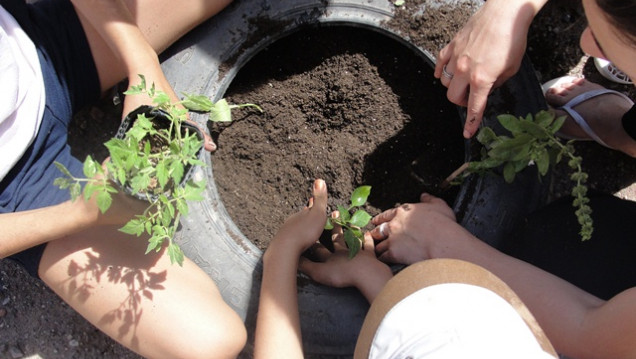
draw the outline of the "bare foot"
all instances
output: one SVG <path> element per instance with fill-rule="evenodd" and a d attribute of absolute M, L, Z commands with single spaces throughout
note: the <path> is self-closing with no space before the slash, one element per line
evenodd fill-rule
<path fill-rule="evenodd" d="M 616 94 L 608 93 L 591 98 L 573 107 L 588 124 L 594 133 L 609 147 L 623 152 L 636 158 L 636 142 L 624 131 L 621 120 L 623 115 L 632 107 L 633 103 Z M 574 78 L 559 85 L 554 85 L 547 90 L 545 96 L 549 105 L 556 109 L 563 106 L 575 97 L 581 94 L 592 90 L 603 89 L 600 85 L 588 81 L 582 78 Z M 590 136 L 569 116 L 559 132 L 573 138 L 591 140 Z M 556 110 L 557 116 L 568 115 L 564 110 Z"/>

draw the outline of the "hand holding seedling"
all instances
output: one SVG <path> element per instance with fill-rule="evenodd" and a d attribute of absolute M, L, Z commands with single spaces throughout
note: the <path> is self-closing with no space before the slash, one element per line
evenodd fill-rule
<path fill-rule="evenodd" d="M 155 107 L 142 107 L 128 116 L 133 125 L 129 128 L 122 128 L 125 133 L 104 143 L 109 151 L 110 159 L 104 168 L 89 156 L 85 160 L 83 170 L 85 178 L 76 178 L 62 165 L 56 162 L 56 166 L 65 176 L 55 180 L 54 184 L 63 189 L 69 189 L 73 201 L 83 193 L 86 201 L 94 201 L 103 215 L 113 205 L 113 196 L 123 189 L 136 196 L 146 200 L 146 207 L 119 230 L 138 236 L 145 234 L 149 235 L 146 253 L 161 250 L 167 241 L 167 251 L 172 263 L 183 264 L 184 255 L 180 248 L 173 240 L 181 215 L 187 215 L 189 211 L 188 201 L 201 201 L 206 181 L 193 182 L 187 175 L 189 170 L 205 164 L 198 157 L 203 142 L 195 129 L 186 125 L 188 118 L 186 108 L 211 114 L 210 121 L 231 121 L 231 109 L 243 105 L 228 105 L 226 101 L 213 102 L 203 95 L 187 95 L 185 100 L 174 103 L 169 95 L 156 89 L 154 85 L 147 89 L 144 75 L 140 75 L 140 85 L 131 86 L 125 95 L 138 95 L 150 97 Z"/>
<path fill-rule="evenodd" d="M 368 232 L 363 235 L 363 245 L 352 259 L 350 248 L 345 242 L 343 228 L 339 225 L 335 224 L 331 234 L 333 245 L 333 252 L 320 244 L 316 244 L 313 249 L 311 259 L 305 258 L 300 259 L 299 269 L 315 281 L 324 285 L 340 288 L 356 287 L 370 303 L 385 284 L 392 276 L 392 272 L 389 266 L 379 260 L 376 256 L 373 239 Z M 330 218 L 335 219 L 339 217 L 339 213 L 335 210 Z"/>
<path fill-rule="evenodd" d="M 290 216 L 279 229 L 268 247 L 267 252 L 274 253 L 283 257 L 292 257 L 297 258 L 306 250 L 316 243 L 322 232 L 326 221 L 327 193 L 327 188 L 325 183 L 321 178 L 314 181 L 312 189 L 312 195 L 307 206 L 302 210 Z"/>
<path fill-rule="evenodd" d="M 84 213 L 87 217 L 89 222 L 98 225 L 115 225 L 122 226 L 136 216 L 142 214 L 148 206 L 147 202 L 136 199 L 121 192 L 115 192 L 108 201 L 110 202 L 109 211 L 103 211 L 99 208 L 104 206 L 103 197 L 99 196 L 93 196 L 87 201 L 73 201 L 75 205 L 83 208 L 77 213 Z M 116 185 L 109 180 L 105 164 L 108 160 L 108 158 L 102 166 L 103 172 L 96 173 L 91 180 L 92 183 L 102 183 L 112 188 Z"/>

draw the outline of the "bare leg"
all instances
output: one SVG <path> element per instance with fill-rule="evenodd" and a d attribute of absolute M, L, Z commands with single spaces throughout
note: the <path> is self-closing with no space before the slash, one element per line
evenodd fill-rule
<path fill-rule="evenodd" d="M 140 29 L 152 47 L 159 53 L 166 49 L 177 40 L 195 27 L 219 12 L 229 4 L 232 0 L 185 0 L 177 2 L 166 0 L 151 1 L 147 0 L 125 0 L 127 6 Z M 80 20 L 85 31 L 97 68 L 102 91 L 109 89 L 123 79 L 126 75 L 124 70 L 114 54 L 97 32 L 81 14 L 79 14 Z"/>
<path fill-rule="evenodd" d="M 144 255 L 147 242 L 142 238 L 137 238 L 117 231 L 117 227 L 99 227 L 94 230 L 51 242 L 47 245 L 39 269 L 41 278 L 64 300 L 91 323 L 123 345 L 147 358 L 235 358 L 246 343 L 246 331 L 240 318 L 223 300 L 216 286 L 209 276 L 186 258 L 183 267 L 171 264 L 164 252 Z"/>

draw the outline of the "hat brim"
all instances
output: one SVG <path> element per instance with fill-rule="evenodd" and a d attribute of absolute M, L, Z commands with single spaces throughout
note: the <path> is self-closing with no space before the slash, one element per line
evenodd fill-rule
<path fill-rule="evenodd" d="M 534 317 L 518 296 L 514 293 L 510 287 L 492 273 L 481 267 L 468 262 L 454 259 L 433 259 L 414 264 L 404 269 L 388 282 L 373 302 L 366 316 L 357 341 L 354 354 L 354 359 L 364 359 L 368 358 L 371 346 L 377 329 L 388 312 L 400 301 L 419 290 L 429 286 L 446 283 L 463 283 L 483 287 L 495 293 L 508 302 L 517 312 L 532 332 L 542 349 L 546 352 L 558 357 L 552 345 Z"/>

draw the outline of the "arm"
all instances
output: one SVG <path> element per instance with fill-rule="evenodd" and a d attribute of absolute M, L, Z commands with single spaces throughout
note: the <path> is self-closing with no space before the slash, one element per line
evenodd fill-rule
<path fill-rule="evenodd" d="M 140 84 L 138 74 L 143 74 L 148 84 L 154 83 L 156 88 L 165 92 L 177 101 L 177 97 L 162 71 L 156 52 L 136 24 L 132 15 L 123 0 L 71 0 L 86 27 L 90 27 L 88 31 L 96 31 L 106 45 L 119 61 L 120 65 L 130 82 L 129 86 Z M 126 97 L 123 113 L 127 113 L 142 104 L 150 103 L 148 99 L 141 96 Z M 95 43 L 91 46 L 100 46 Z M 104 50 L 97 53 L 105 53 Z"/>
<path fill-rule="evenodd" d="M 533 19 L 547 0 L 488 0 L 469 20 L 466 24 L 455 36 L 451 42 L 439 52 L 434 74 L 448 88 L 447 97 L 451 102 L 468 108 L 467 118 L 464 130 L 464 137 L 469 138 L 475 134 L 482 119 L 488 96 L 492 89 L 499 86 L 518 71 L 526 46 L 528 30 Z M 445 65 L 447 72 L 453 74 L 452 80 L 442 76 L 442 70 Z"/>
<path fill-rule="evenodd" d="M 313 198 L 310 202 L 309 207 L 289 217 L 277 233 L 267 249 L 263 257 L 263 272 L 255 337 L 255 358 L 303 358 L 303 353 L 298 306 L 296 276 L 300 254 L 313 245 L 321 235 L 326 221 L 327 192 L 325 183 L 321 180 L 315 180 L 313 188 Z"/>
<path fill-rule="evenodd" d="M 123 225 L 137 213 L 141 213 L 146 208 L 147 204 L 122 194 L 114 196 L 112 206 L 105 214 L 101 214 L 94 198 L 87 202 L 82 197 L 73 202 L 67 201 L 57 205 L 26 211 L 0 214 L 0 228 L 4 228 L 0 233 L 0 259 L 31 247 L 76 233 L 91 227 L 110 224 Z"/>
<path fill-rule="evenodd" d="M 636 289 L 627 290 L 606 302 L 582 290 L 563 280 L 527 263 L 501 253 L 475 237 L 456 223 L 452 210 L 440 199 L 423 194 L 421 203 L 408 205 L 408 209 L 402 207 L 384 212 L 372 220 L 375 225 L 388 221 L 390 236 L 376 247 L 382 259 L 393 262 L 410 263 L 431 258 L 452 258 L 465 260 L 484 267 L 502 279 L 515 291 L 534 315 L 559 353 L 578 358 L 622 358 L 635 357 L 636 347 L 631 339 L 636 336 Z"/>

